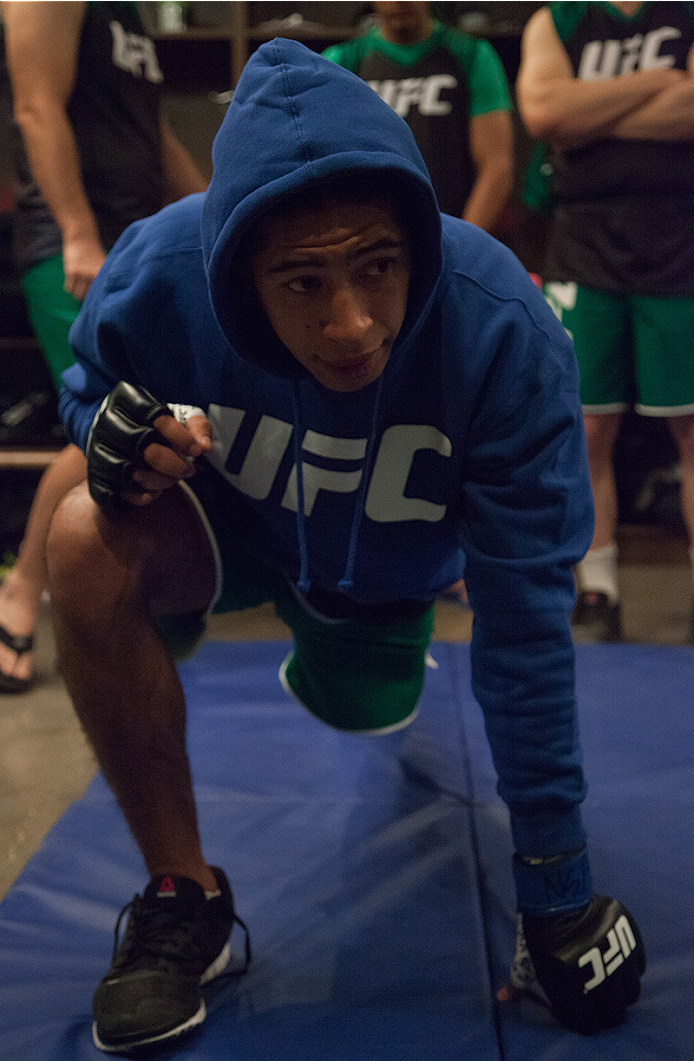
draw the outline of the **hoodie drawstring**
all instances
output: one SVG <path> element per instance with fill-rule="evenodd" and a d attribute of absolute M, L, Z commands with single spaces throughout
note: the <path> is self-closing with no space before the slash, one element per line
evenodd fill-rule
<path fill-rule="evenodd" d="M 296 380 L 293 387 L 294 429 L 293 446 L 297 480 L 297 533 L 300 561 L 300 573 L 296 588 L 302 593 L 307 593 L 310 587 L 310 581 L 308 577 L 308 556 L 305 525 L 305 514 L 302 445 L 301 412 L 301 405 L 299 385 Z"/>
<path fill-rule="evenodd" d="M 380 402 L 383 380 L 383 373 L 378 379 L 373 406 L 362 475 L 359 484 L 350 534 L 346 565 L 344 574 L 338 584 L 338 588 L 343 591 L 351 589 L 353 585 L 353 574 L 359 531 L 364 513 L 367 487 L 369 480 L 372 458 L 376 439 L 377 419 Z"/>
<path fill-rule="evenodd" d="M 364 514 L 366 494 L 375 446 L 377 425 L 383 382 L 383 374 L 378 379 L 372 410 L 362 475 L 359 483 L 350 533 L 346 563 L 344 574 L 338 583 L 338 588 L 343 592 L 353 588 L 353 575 L 359 532 Z M 308 592 L 310 585 L 308 574 L 308 552 L 306 536 L 302 449 L 301 406 L 299 384 L 295 381 L 293 389 L 294 421 L 294 455 L 297 479 L 297 533 L 300 561 L 300 572 L 296 587 L 302 593 Z"/>

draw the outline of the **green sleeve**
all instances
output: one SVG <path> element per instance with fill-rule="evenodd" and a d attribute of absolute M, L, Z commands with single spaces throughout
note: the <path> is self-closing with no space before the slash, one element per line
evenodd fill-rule
<path fill-rule="evenodd" d="M 353 73 L 357 72 L 367 49 L 367 37 L 358 37 L 341 43 L 330 46 L 321 53 L 324 57 L 349 70 Z"/>
<path fill-rule="evenodd" d="M 587 4 L 584 0 L 580 2 L 554 2 L 549 5 L 550 11 L 559 39 L 563 42 L 567 42 L 586 13 Z"/>
<path fill-rule="evenodd" d="M 474 38 L 449 30 L 445 35 L 444 44 L 455 57 L 465 72 L 469 95 L 469 114 L 471 118 L 497 110 L 512 110 L 508 83 L 502 63 L 497 53 L 488 41 Z"/>
<path fill-rule="evenodd" d="M 478 40 L 473 62 L 468 73 L 468 81 L 470 97 L 470 118 L 497 110 L 511 110 L 511 102 L 507 78 L 499 56 L 490 43 L 485 40 Z"/>

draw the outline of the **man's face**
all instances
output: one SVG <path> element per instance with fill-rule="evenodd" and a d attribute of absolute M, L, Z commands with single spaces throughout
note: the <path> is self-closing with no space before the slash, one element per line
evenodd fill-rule
<path fill-rule="evenodd" d="M 408 239 L 391 205 L 377 200 L 364 204 L 340 202 L 261 222 L 251 269 L 257 292 L 274 332 L 300 364 L 328 389 L 343 392 L 359 391 L 377 379 L 383 371 L 405 316 L 411 265 Z"/>
<path fill-rule="evenodd" d="M 432 24 L 428 3 L 415 0 L 408 2 L 391 2 L 391 0 L 384 0 L 373 4 L 374 10 L 378 16 L 381 32 L 386 39 L 399 44 L 412 44 L 429 36 L 432 30 Z"/>

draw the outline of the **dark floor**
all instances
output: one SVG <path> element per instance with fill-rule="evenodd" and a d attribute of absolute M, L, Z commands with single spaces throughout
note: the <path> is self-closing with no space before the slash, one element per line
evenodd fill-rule
<path fill-rule="evenodd" d="M 27 695 L 0 697 L 0 833 L 3 839 L 0 855 L 0 897 L 4 894 L 55 821 L 72 801 L 79 798 L 94 773 L 94 762 L 74 716 L 60 676 L 56 672 L 50 620 L 50 607 L 46 605 L 38 633 L 35 661 L 36 685 Z M 691 579 L 686 542 L 674 533 L 658 529 L 629 527 L 620 530 L 622 600 L 625 638 L 636 643 L 674 645 L 686 642 L 692 599 Z M 213 617 L 209 633 L 213 639 L 248 640 L 284 639 L 288 631 L 265 606 L 236 616 Z M 467 641 L 471 633 L 471 613 L 446 602 L 438 602 L 434 638 L 446 641 Z"/>

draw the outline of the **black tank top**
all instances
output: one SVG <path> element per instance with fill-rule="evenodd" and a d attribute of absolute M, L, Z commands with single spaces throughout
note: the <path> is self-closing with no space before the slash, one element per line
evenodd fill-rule
<path fill-rule="evenodd" d="M 163 80 L 153 43 L 145 34 L 135 3 L 121 2 L 87 3 L 79 47 L 76 81 L 67 108 L 76 139 L 85 191 L 97 221 L 102 242 L 107 250 L 130 223 L 155 212 L 163 206 L 165 184 L 163 175 L 160 124 L 160 87 Z M 61 234 L 31 174 L 19 131 L 15 128 L 15 167 L 17 178 L 17 198 L 15 214 L 15 258 L 20 271 L 62 251 Z"/>
<path fill-rule="evenodd" d="M 438 47 L 418 62 L 405 68 L 376 49 L 367 55 L 356 72 L 406 121 L 412 132 L 429 171 L 441 211 L 460 217 L 475 180 L 475 170 L 469 148 L 469 103 L 464 71 L 453 54 L 443 47 Z"/>
<path fill-rule="evenodd" d="M 547 280 L 575 280 L 581 285 L 599 289 L 657 295 L 694 295 L 694 143 L 605 138 L 573 151 L 554 153 L 551 194 L 556 204 L 544 275 Z M 694 17 L 689 3 L 645 3 L 637 15 L 628 19 L 607 3 L 553 4 L 550 9 L 577 78 L 590 79 L 627 75 L 636 70 L 664 66 L 686 70 L 688 52 L 694 42 Z"/>

